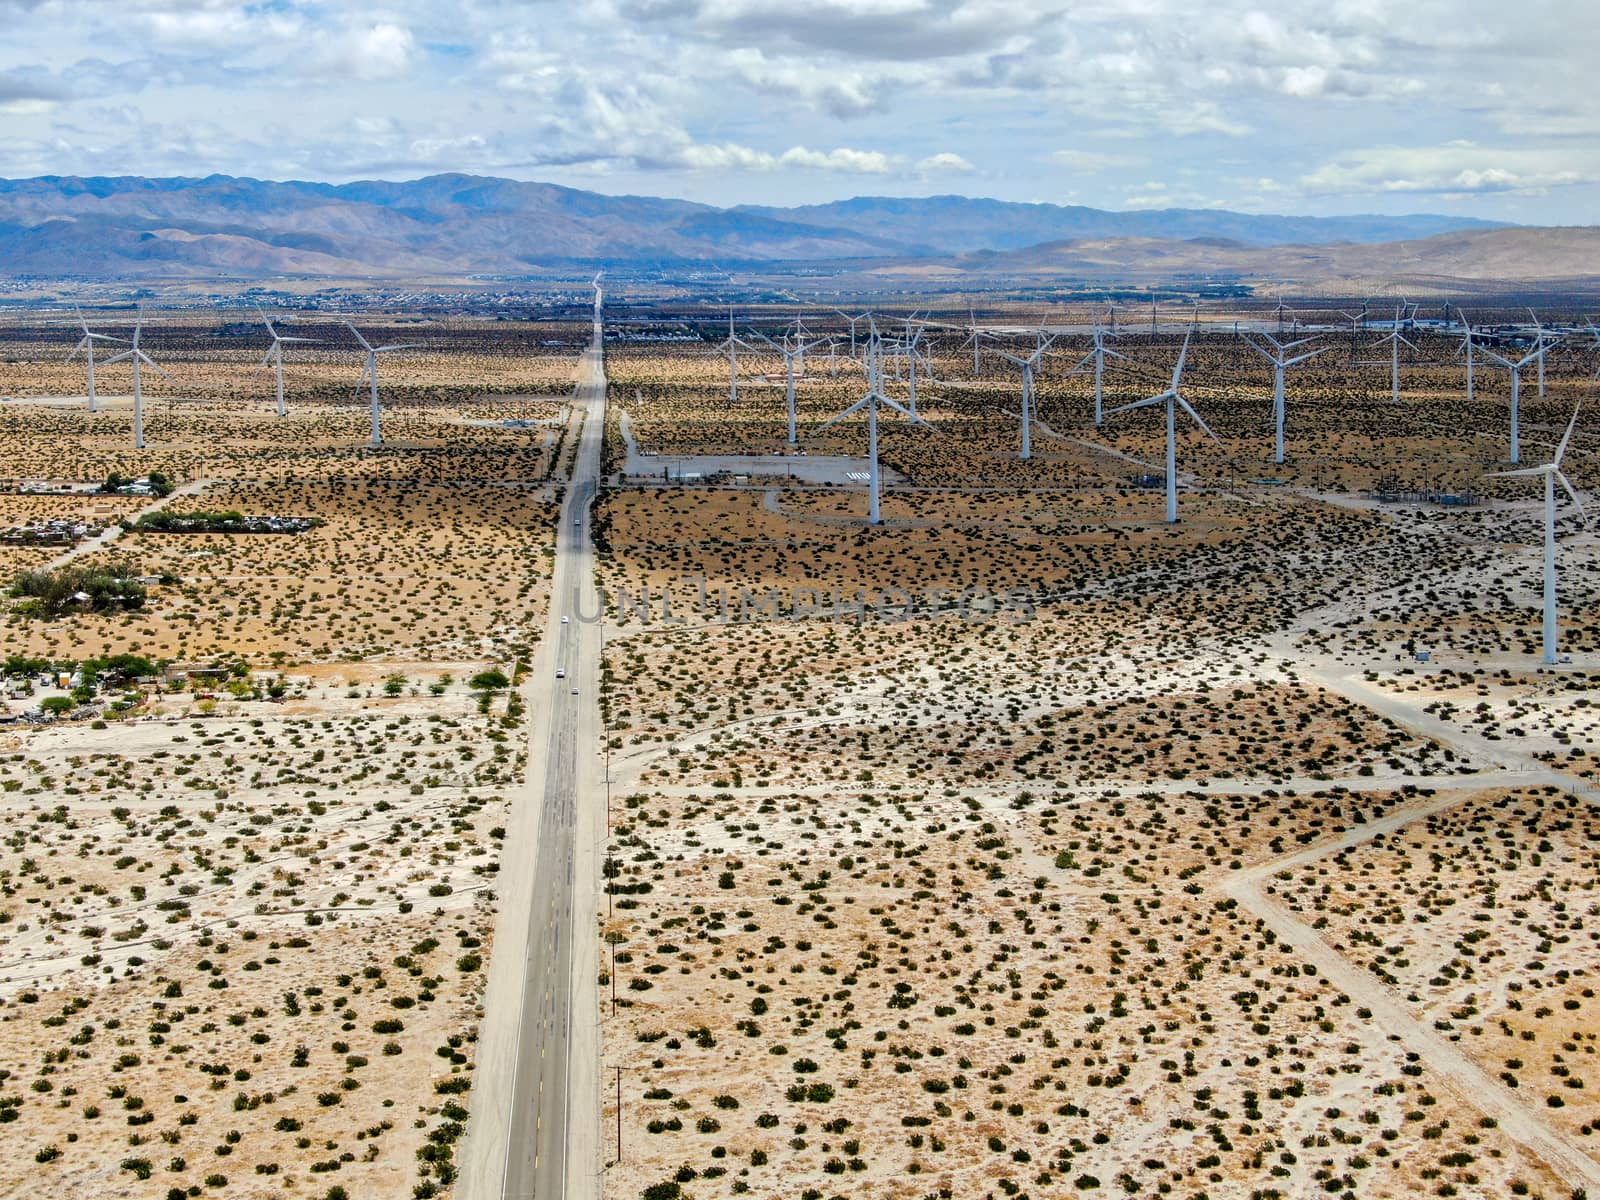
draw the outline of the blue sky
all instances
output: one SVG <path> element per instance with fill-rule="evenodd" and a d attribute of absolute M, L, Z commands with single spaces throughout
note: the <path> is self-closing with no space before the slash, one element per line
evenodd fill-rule
<path fill-rule="evenodd" d="M 0 0 L 0 174 L 227 174 L 340 181 L 464 171 L 720 203 L 813 203 L 862 194 L 963 194 L 1123 208 L 1184 206 L 1314 214 L 1435 211 L 1536 223 L 1590 224 L 1600 206 L 1600 108 L 1589 93 L 1588 65 L 1600 60 L 1600 23 L 1586 0 L 1276 0 L 574 0 L 398 0 L 376 5 L 289 0 L 244 5 L 213 0 Z"/>

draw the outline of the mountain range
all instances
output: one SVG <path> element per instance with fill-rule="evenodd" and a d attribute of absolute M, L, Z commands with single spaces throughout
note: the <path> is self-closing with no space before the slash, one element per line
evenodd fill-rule
<path fill-rule="evenodd" d="M 1446 216 L 1295 217 L 1180 209 L 1127 212 L 949 196 L 922 198 L 865 197 L 806 207 L 718 207 L 673 199 L 605 195 L 548 184 L 454 174 L 400 182 L 317 183 L 236 178 L 48 177 L 0 181 L 0 273 L 13 276 L 112 277 L 526 275 L 561 266 L 714 264 L 725 267 L 781 262 L 880 264 L 947 259 L 958 272 L 975 269 L 971 256 L 1027 254 L 1027 247 L 1136 239 L 1143 245 L 1207 242 L 1259 258 L 1263 247 L 1361 245 L 1491 231 L 1496 223 Z"/>

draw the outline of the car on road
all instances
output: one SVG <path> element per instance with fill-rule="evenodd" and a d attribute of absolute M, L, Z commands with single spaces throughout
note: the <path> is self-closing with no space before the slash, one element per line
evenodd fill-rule
<path fill-rule="evenodd" d="M 561 624 L 570 624 L 570 617 L 564 614 L 561 618 Z"/>
<path fill-rule="evenodd" d="M 579 695 L 579 689 L 575 687 L 571 689 L 571 694 L 575 695 Z"/>
<path fill-rule="evenodd" d="M 564 679 L 566 676 L 566 672 L 565 668 L 557 668 L 556 673 L 556 679 Z"/>

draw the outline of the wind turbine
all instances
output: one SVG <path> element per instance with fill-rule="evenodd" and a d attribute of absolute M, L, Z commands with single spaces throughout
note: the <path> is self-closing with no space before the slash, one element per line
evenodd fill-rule
<path fill-rule="evenodd" d="M 1391 371 L 1392 401 L 1398 405 L 1400 397 L 1399 378 L 1399 348 L 1402 343 L 1416 350 L 1416 346 L 1403 336 L 1401 322 L 1402 307 L 1397 307 L 1393 330 L 1376 344 L 1381 345 L 1388 341 L 1391 345 Z"/>
<path fill-rule="evenodd" d="M 1539 477 L 1543 478 L 1544 498 L 1543 630 L 1543 661 L 1551 666 L 1557 662 L 1556 553 L 1555 524 L 1555 485 L 1558 481 L 1577 506 L 1585 524 L 1589 524 L 1587 513 L 1575 490 L 1560 468 L 1581 409 L 1580 403 L 1573 415 L 1551 462 L 1534 468 L 1494 473 L 1489 477 Z"/>
<path fill-rule="evenodd" d="M 1537 386 L 1538 390 L 1538 396 L 1542 399 L 1545 395 L 1545 359 L 1542 354 L 1538 360 Z M 1527 309 L 1536 331 L 1536 345 L 1544 345 L 1546 336 L 1542 325 L 1531 307 Z"/>
<path fill-rule="evenodd" d="M 912 320 L 908 318 L 906 322 L 906 332 L 903 344 L 908 366 L 909 409 L 913 417 L 917 417 L 917 367 L 919 358 L 918 345 L 921 340 L 926 327 L 925 323 L 918 323 L 913 331 Z M 930 381 L 933 381 L 931 359 L 926 361 Z"/>
<path fill-rule="evenodd" d="M 878 455 L 878 405 L 884 405 L 906 417 L 914 424 L 932 428 L 927 422 L 883 394 L 883 368 L 881 343 L 875 333 L 867 349 L 867 395 L 812 431 L 813 435 L 863 410 L 867 412 L 868 428 L 869 491 L 869 525 L 875 526 L 881 523 L 880 501 L 881 485 Z"/>
<path fill-rule="evenodd" d="M 93 414 L 98 411 L 96 390 L 94 345 L 97 340 L 115 343 L 121 341 L 108 335 L 92 332 L 89 327 L 78 306 L 74 305 L 74 311 L 83 330 L 83 337 L 66 359 L 69 364 L 81 351 L 85 356 L 87 379 L 87 412 Z"/>
<path fill-rule="evenodd" d="M 1166 471 L 1166 521 L 1174 524 L 1177 520 L 1176 457 L 1175 445 L 1176 431 L 1176 408 L 1181 407 L 1185 413 L 1199 428 L 1220 445 L 1220 441 L 1180 392 L 1181 377 L 1190 343 L 1187 336 L 1174 369 L 1170 387 L 1161 393 L 1113 410 L 1111 415 L 1123 412 L 1164 403 L 1166 435 L 1165 455 Z"/>
<path fill-rule="evenodd" d="M 1520 371 L 1536 358 L 1541 364 L 1544 356 L 1550 347 L 1541 340 L 1536 345 L 1536 349 L 1518 361 L 1513 361 L 1486 347 L 1482 348 L 1482 353 L 1510 371 L 1510 442 L 1509 463 L 1520 464 Z"/>
<path fill-rule="evenodd" d="M 272 323 L 257 304 L 256 309 L 273 340 L 271 348 L 267 352 L 260 365 L 264 368 L 270 365 L 275 368 L 276 400 L 276 415 L 281 418 L 287 415 L 284 394 L 283 359 L 283 346 L 287 343 L 311 343 L 314 339 L 299 337 L 286 337 L 279 335 Z"/>
<path fill-rule="evenodd" d="M 795 376 L 797 364 L 802 363 L 804 354 L 809 350 L 823 344 L 823 338 L 809 343 L 799 342 L 792 348 L 774 341 L 758 332 L 757 336 L 780 354 L 785 361 L 786 377 L 787 444 L 791 448 L 797 445 L 795 389 Z"/>
<path fill-rule="evenodd" d="M 1031 430 L 1035 371 L 1044 354 L 1050 349 L 1053 339 L 1047 338 L 1042 340 L 1032 355 L 1025 358 L 1003 351 L 999 352 L 1002 357 L 1021 368 L 1022 374 L 1021 417 L 1021 441 L 1020 460 L 1025 461 L 1031 460 Z"/>
<path fill-rule="evenodd" d="M 396 344 L 373 347 L 350 322 L 346 321 L 346 325 L 366 352 L 365 363 L 357 383 L 357 390 L 365 383 L 370 383 L 370 446 L 377 447 L 382 445 L 377 361 L 380 354 L 418 348 L 421 344 Z"/>
<path fill-rule="evenodd" d="M 868 318 L 871 314 L 863 313 L 853 317 L 839 309 L 833 309 L 850 324 L 850 355 L 853 359 L 857 353 L 857 344 L 856 327 L 859 322 Z M 730 313 L 730 338 L 731 336 L 731 311 Z"/>
<path fill-rule="evenodd" d="M 142 407 L 142 367 L 147 366 L 170 382 L 172 377 L 159 367 L 141 348 L 143 307 L 140 303 L 129 349 L 105 361 L 105 366 L 126 360 L 130 362 L 132 371 L 134 443 L 135 450 L 145 448 Z"/>
<path fill-rule="evenodd" d="M 757 348 L 735 336 L 733 310 L 730 304 L 728 323 L 728 338 L 716 348 L 728 356 L 730 369 L 729 406 L 736 405 L 738 400 L 737 377 L 737 362 L 738 348 L 742 346 L 753 353 Z"/>
<path fill-rule="evenodd" d="M 1105 358 L 1109 357 L 1127 361 L 1127 357 L 1105 346 L 1104 341 L 1106 336 L 1116 337 L 1115 331 L 1108 334 L 1098 324 L 1095 329 L 1093 349 L 1072 369 L 1080 372 L 1088 362 L 1094 360 L 1094 422 L 1097 428 L 1103 423 L 1103 375 Z"/>
<path fill-rule="evenodd" d="M 1466 400 L 1470 403 L 1474 400 L 1475 388 L 1474 331 L 1463 310 L 1458 307 L 1458 312 L 1464 331 L 1462 344 L 1457 353 L 1465 352 L 1466 360 Z"/>
<path fill-rule="evenodd" d="M 1246 337 L 1245 342 L 1252 350 L 1272 364 L 1274 389 L 1273 400 L 1273 412 L 1275 431 L 1275 446 L 1274 463 L 1283 464 L 1285 457 L 1284 439 L 1286 418 L 1285 379 L 1286 369 L 1315 357 L 1328 349 L 1323 347 L 1292 357 L 1288 356 L 1291 351 L 1315 339 L 1305 339 L 1293 342 L 1282 343 L 1268 335 L 1262 335 L 1272 347 L 1271 352 Z"/>
<path fill-rule="evenodd" d="M 967 342 L 962 346 L 970 345 L 973 356 L 973 376 L 977 377 L 981 372 L 981 345 L 982 339 L 991 335 L 976 324 L 974 312 L 969 308 L 969 325 L 965 328 L 968 335 Z"/>

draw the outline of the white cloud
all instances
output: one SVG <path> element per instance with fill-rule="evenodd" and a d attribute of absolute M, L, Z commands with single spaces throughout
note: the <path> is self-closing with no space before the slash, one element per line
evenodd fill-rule
<path fill-rule="evenodd" d="M 362 29 L 352 30 L 337 38 L 319 59 L 319 66 L 324 73 L 332 76 L 347 75 L 364 82 L 388 80 L 406 75 L 412 68 L 416 54 L 416 42 L 410 30 L 392 23 L 381 23 Z"/>
<path fill-rule="evenodd" d="M 1487 147 L 1462 140 L 1433 147 L 1382 146 L 1349 152 L 1305 175 L 1300 182 L 1303 190 L 1312 195 L 1364 195 L 1394 193 L 1462 193 L 1505 192 L 1537 195 L 1550 189 L 1600 181 L 1600 163 L 1590 154 L 1579 160 L 1569 153 L 1532 149 Z"/>
<path fill-rule="evenodd" d="M 966 158 L 951 152 L 940 152 L 920 160 L 916 165 L 916 171 L 920 174 L 970 173 L 977 169 Z"/>

